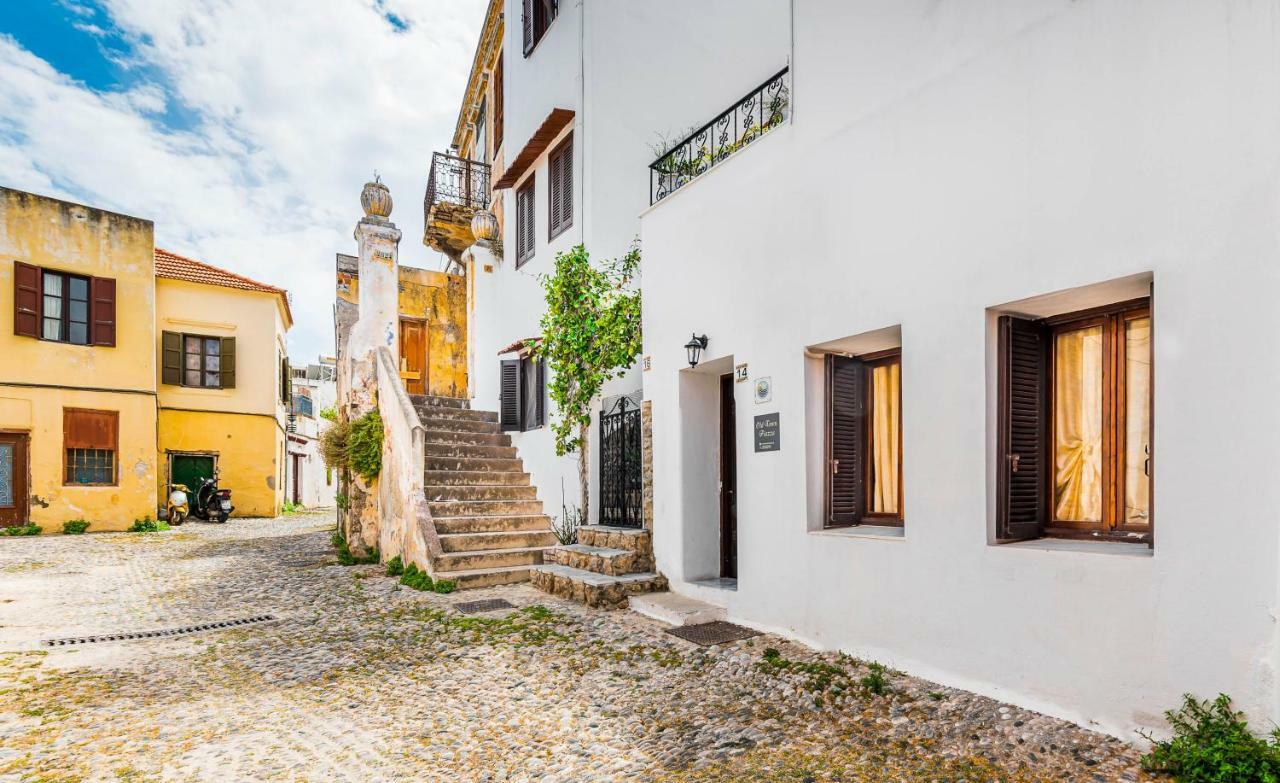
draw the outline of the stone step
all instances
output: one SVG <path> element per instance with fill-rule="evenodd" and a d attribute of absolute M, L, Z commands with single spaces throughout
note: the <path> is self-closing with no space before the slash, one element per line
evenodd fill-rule
<path fill-rule="evenodd" d="M 640 528 L 625 528 L 594 525 L 578 528 L 578 543 L 593 547 L 627 550 L 646 557 L 652 557 L 652 540 L 651 531 Z"/>
<path fill-rule="evenodd" d="M 495 552 L 501 550 L 520 550 L 538 547 L 553 547 L 558 543 L 555 535 L 550 531 L 549 526 L 541 531 L 464 532 L 438 535 L 443 552 L 449 553 L 480 552 Z"/>
<path fill-rule="evenodd" d="M 456 408 L 463 409 L 470 408 L 470 400 L 465 398 L 446 397 L 422 395 L 410 395 L 410 398 L 415 407 L 419 408 L 424 407 L 433 408 L 437 407 Z"/>
<path fill-rule="evenodd" d="M 524 565 L 464 570 L 437 574 L 436 577 L 456 581 L 458 589 L 474 589 L 529 581 L 530 571 L 530 566 Z"/>
<path fill-rule="evenodd" d="M 460 533 L 493 533 L 522 531 L 545 532 L 550 531 L 550 519 L 542 514 L 524 515 L 473 516 L 457 517 L 437 517 L 433 519 L 437 532 L 442 535 Z"/>
<path fill-rule="evenodd" d="M 666 590 L 668 586 L 666 577 L 652 572 L 615 576 L 605 575 L 556 564 L 535 565 L 530 570 L 530 580 L 536 588 L 560 597 L 575 600 L 596 608 L 618 608 L 625 606 L 630 596 Z"/>
<path fill-rule="evenodd" d="M 425 473 L 425 484 L 429 486 L 447 485 L 451 486 L 460 485 L 474 486 L 481 485 L 529 486 L 530 478 L 528 473 L 518 472 L 478 471 L 468 471 L 444 469 L 431 469 L 429 464 Z"/>
<path fill-rule="evenodd" d="M 653 569 L 652 557 L 643 556 L 628 550 L 598 547 L 581 544 L 556 547 L 544 553 L 544 562 L 612 576 L 649 572 Z"/>
<path fill-rule="evenodd" d="M 514 446 L 440 443 L 426 442 L 425 447 L 425 454 L 428 458 L 433 457 L 489 458 L 515 459 L 517 455 L 517 450 Z"/>
<path fill-rule="evenodd" d="M 627 604 L 631 610 L 645 616 L 673 626 L 685 626 L 725 620 L 727 615 L 725 608 L 670 592 L 631 596 Z"/>
<path fill-rule="evenodd" d="M 500 501 L 537 500 L 537 488 L 530 485 L 519 486 L 515 485 L 499 485 L 489 484 L 467 485 L 455 484 L 430 486 L 425 487 L 426 496 L 430 502 Z"/>
<path fill-rule="evenodd" d="M 439 430 L 425 430 L 424 435 L 424 440 L 427 445 L 434 444 L 456 444 L 506 446 L 511 445 L 511 439 L 509 435 L 499 432 L 474 432 Z"/>
<path fill-rule="evenodd" d="M 435 559 L 433 563 L 434 569 L 443 572 L 523 565 L 527 566 L 542 564 L 542 551 L 549 547 L 524 547 L 493 550 L 480 550 L 461 552 L 445 553 Z"/>
<path fill-rule="evenodd" d="M 536 515 L 542 516 L 543 508 L 541 502 L 535 499 L 498 499 L 494 500 L 464 500 L 428 501 L 432 516 L 438 518 L 484 516 Z"/>
<path fill-rule="evenodd" d="M 465 432 L 488 434 L 502 434 L 497 422 L 489 421 L 477 421 L 461 419 L 441 418 L 428 415 L 424 417 L 420 412 L 419 419 L 425 430 L 430 431 Z"/>
<path fill-rule="evenodd" d="M 445 457 L 426 454 L 426 471 L 479 472 L 504 473 L 523 473 L 523 463 L 519 458 Z"/>
<path fill-rule="evenodd" d="M 499 419 L 496 411 L 473 410 L 468 408 L 459 408 L 423 405 L 425 406 L 414 406 L 421 420 L 454 421 L 461 420 L 497 423 Z"/>

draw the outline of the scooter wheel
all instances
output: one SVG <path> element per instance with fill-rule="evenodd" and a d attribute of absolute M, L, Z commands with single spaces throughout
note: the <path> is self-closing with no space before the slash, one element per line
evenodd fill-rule
<path fill-rule="evenodd" d="M 169 524 L 172 526 L 181 526 L 185 521 L 185 517 L 180 514 L 170 514 Z"/>
<path fill-rule="evenodd" d="M 217 522 L 224 525 L 228 521 L 229 515 L 225 514 L 217 516 Z"/>

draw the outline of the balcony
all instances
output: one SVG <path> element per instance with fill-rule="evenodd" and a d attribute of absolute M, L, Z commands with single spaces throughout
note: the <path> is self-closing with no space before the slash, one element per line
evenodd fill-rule
<path fill-rule="evenodd" d="M 783 68 L 715 118 L 673 146 L 650 164 L 651 179 L 650 204 L 655 204 L 784 122 L 789 115 L 789 91 L 788 68 Z"/>
<path fill-rule="evenodd" d="M 467 248 L 475 242 L 471 229 L 471 218 L 477 210 L 487 208 L 490 201 L 490 168 L 487 164 L 444 153 L 433 153 L 424 203 L 425 228 L 424 233 L 424 244 L 455 259 Z"/>

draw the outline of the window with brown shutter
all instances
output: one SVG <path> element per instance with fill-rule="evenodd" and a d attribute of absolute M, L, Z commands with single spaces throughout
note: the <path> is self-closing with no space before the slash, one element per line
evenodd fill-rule
<path fill-rule="evenodd" d="M 494 71 L 493 100 L 494 119 L 493 124 L 493 147 L 495 155 L 502 145 L 504 124 L 504 101 L 503 80 L 504 76 L 503 55 L 500 51 Z"/>
<path fill-rule="evenodd" d="M 539 428 L 546 424 L 546 373 L 545 360 L 524 356 L 516 359 L 500 361 L 500 426 L 505 431 L 527 431 Z"/>
<path fill-rule="evenodd" d="M 39 333 L 40 303 L 40 270 L 36 267 L 20 262 L 14 262 L 14 282 L 15 286 L 14 299 L 15 304 L 14 321 L 14 334 L 20 336 L 37 337 Z"/>
<path fill-rule="evenodd" d="M 499 416 L 500 428 L 504 431 L 520 430 L 522 408 L 521 393 L 521 373 L 520 362 L 517 358 L 513 360 L 501 360 L 500 369 L 500 395 Z"/>
<path fill-rule="evenodd" d="M 14 262 L 15 293 L 14 334 L 20 336 L 28 336 L 49 341 L 83 345 L 114 346 L 116 339 L 116 282 L 112 279 L 85 276 Z"/>
<path fill-rule="evenodd" d="M 95 277 L 91 281 L 92 306 L 91 311 L 91 341 L 94 345 L 105 346 L 114 346 L 116 339 L 116 284 L 114 279 Z"/>
<path fill-rule="evenodd" d="M 1150 299 L 1143 299 L 1034 321 L 1004 315 L 999 321 L 999 454 L 997 535 L 1000 540 L 1028 539 L 1041 535 L 1151 541 L 1151 336 Z"/>
<path fill-rule="evenodd" d="M 63 443 L 64 453 L 64 485 L 115 485 L 117 481 L 117 460 L 119 425 L 119 412 L 64 407 Z"/>
<path fill-rule="evenodd" d="M 863 524 L 903 525 L 901 405 L 901 358 L 899 350 L 894 349 L 860 357 L 828 356 L 826 360 L 827 394 L 827 433 L 826 526 L 833 527 Z"/>
<path fill-rule="evenodd" d="M 553 239 L 571 226 L 573 221 L 573 138 L 571 133 L 548 157 L 549 239 Z"/>
<path fill-rule="evenodd" d="M 522 18 L 523 36 L 523 49 L 525 57 L 529 56 L 532 52 L 558 14 L 558 0 L 523 0 Z"/>
<path fill-rule="evenodd" d="M 161 379 L 162 384 L 200 388 L 235 388 L 235 338 L 169 332 L 165 330 L 162 334 Z"/>
<path fill-rule="evenodd" d="M 535 234 L 534 227 L 535 211 L 534 207 L 535 195 L 535 178 L 531 175 L 526 184 L 516 192 L 516 264 L 518 268 L 534 256 L 535 245 Z"/>

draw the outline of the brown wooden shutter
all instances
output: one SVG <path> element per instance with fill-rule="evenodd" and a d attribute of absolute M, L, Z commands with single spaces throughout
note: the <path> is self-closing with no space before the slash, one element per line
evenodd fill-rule
<path fill-rule="evenodd" d="M 512 360 L 501 360 L 500 373 L 500 426 L 503 431 L 521 430 L 521 373 L 520 362 L 517 358 Z"/>
<path fill-rule="evenodd" d="M 183 339 L 180 333 L 165 331 L 162 334 L 162 384 L 169 385 L 182 385 L 183 361 Z"/>
<path fill-rule="evenodd" d="M 998 393 L 998 472 L 997 537 L 1001 540 L 1021 540 L 1042 536 L 1049 505 L 1049 332 L 1042 323 L 1003 315 L 999 320 Z"/>
<path fill-rule="evenodd" d="M 546 404 L 546 365 L 545 360 L 539 358 L 536 362 L 536 383 L 535 387 L 536 401 L 536 426 L 545 426 L 547 417 Z"/>
<path fill-rule="evenodd" d="M 220 342 L 220 387 L 226 389 L 234 389 L 236 385 L 235 365 L 236 361 L 235 337 L 221 337 Z"/>
<path fill-rule="evenodd" d="M 529 56 L 533 50 L 536 43 L 534 36 L 534 6 L 535 0 L 523 0 L 522 6 L 523 52 L 525 57 Z"/>
<path fill-rule="evenodd" d="M 859 360 L 838 356 L 829 356 L 827 360 L 828 391 L 827 440 L 828 446 L 827 523 L 833 525 L 855 525 L 860 523 L 865 509 L 866 391 L 865 365 Z"/>
<path fill-rule="evenodd" d="M 535 234 L 534 229 L 535 212 L 534 207 L 535 194 L 533 177 L 529 182 L 517 192 L 516 210 L 517 214 L 517 235 L 516 239 L 517 249 L 517 268 L 534 255 Z"/>
<path fill-rule="evenodd" d="M 37 267 L 20 262 L 14 261 L 14 334 L 20 336 L 39 337 L 40 306 L 41 302 L 40 271 Z"/>
<path fill-rule="evenodd" d="M 548 240 L 554 238 L 558 232 L 558 228 L 560 220 L 560 156 L 554 152 L 548 159 L 548 180 L 547 184 L 548 204 Z"/>
<path fill-rule="evenodd" d="M 118 442 L 118 421 L 119 413 L 115 411 L 64 408 L 64 449 L 89 449 L 116 450 Z"/>
<path fill-rule="evenodd" d="M 493 145 L 495 156 L 503 141 L 504 113 L 504 104 L 503 81 L 504 76 L 503 55 L 500 51 L 494 71 L 493 99 L 494 103 L 493 138 Z"/>
<path fill-rule="evenodd" d="M 91 344 L 101 346 L 116 346 L 116 283 L 114 279 L 93 277 L 91 281 Z"/>
<path fill-rule="evenodd" d="M 573 221 L 573 137 L 571 133 L 562 145 L 560 180 L 560 206 L 561 212 L 560 216 L 559 233 L 569 228 Z"/>

